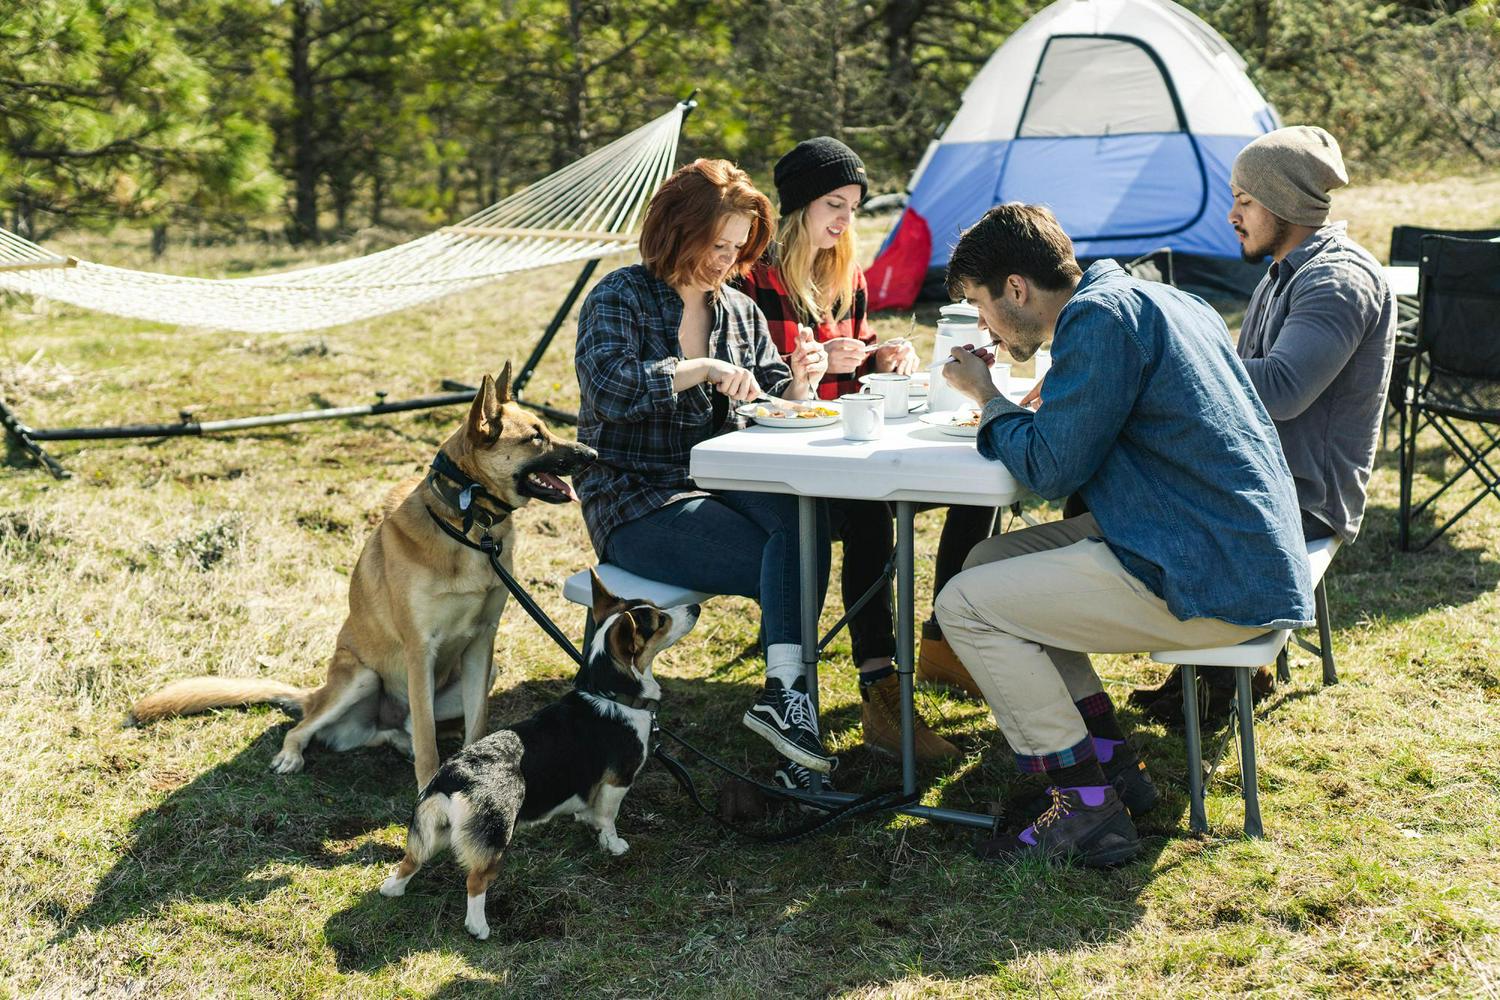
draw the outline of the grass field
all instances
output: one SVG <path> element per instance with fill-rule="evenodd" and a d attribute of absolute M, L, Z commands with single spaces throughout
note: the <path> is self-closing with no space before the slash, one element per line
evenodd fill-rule
<path fill-rule="evenodd" d="M 1210 836 L 1188 837 L 1181 738 L 1126 716 L 1168 801 L 1145 822 L 1142 858 L 1117 872 L 993 868 L 971 859 L 966 832 L 906 819 L 864 821 L 794 847 L 767 849 L 728 838 L 694 814 L 664 771 L 649 768 L 624 806 L 619 827 L 632 852 L 610 859 L 571 822 L 523 833 L 490 894 L 491 940 L 478 944 L 463 931 L 462 874 L 446 859 L 423 871 L 398 901 L 374 891 L 399 855 L 413 795 L 410 764 L 388 751 L 310 752 L 305 773 L 277 778 L 266 769 L 289 721 L 264 708 L 120 729 L 129 702 L 168 679 L 201 672 L 317 683 L 341 618 L 349 572 L 387 485 L 421 468 L 461 412 L 454 408 L 377 421 L 338 421 L 213 438 L 57 446 L 74 479 L 54 482 L 13 449 L 0 472 L 0 726 L 0 994 L 18 996 L 570 996 L 1500 996 L 1500 504 L 1486 500 L 1441 541 L 1417 555 L 1396 550 L 1394 455 L 1381 455 L 1362 538 L 1336 559 L 1328 583 L 1342 684 L 1322 690 L 1309 657 L 1294 659 L 1294 681 L 1258 708 L 1266 839 L 1242 839 L 1233 750 L 1209 792 Z M 430 393 L 444 376 L 469 380 L 521 356 L 573 276 L 554 270 L 368 324 L 303 335 L 251 336 L 159 327 L 16 299 L 0 305 L 0 392 L 34 426 L 173 420 L 180 409 L 205 419 Z M 768 750 L 736 722 L 759 684 L 751 605 L 717 598 L 693 633 L 663 659 L 664 718 L 741 764 L 765 769 Z M 967 752 L 961 763 L 921 772 L 927 802 L 977 810 L 1015 786 L 1009 754 L 983 708 L 939 690 L 919 690 L 919 709 Z M 1425 186 L 1391 183 L 1350 191 L 1338 205 L 1377 250 L 1390 221 L 1482 224 L 1500 219 L 1500 182 L 1472 176 Z M 517 569 L 545 607 L 576 633 L 581 616 L 561 598 L 560 581 L 592 560 L 577 509 L 523 510 Z M 515 607 L 501 625 L 491 719 L 512 720 L 566 690 L 569 664 Z M 862 748 L 847 639 L 838 641 L 822 674 L 822 701 L 843 788 L 873 790 L 897 783 L 897 765 Z M 227 274 L 304 261 L 307 256 L 249 246 L 170 253 L 161 270 Z M 1116 698 L 1165 674 L 1143 657 L 1103 657 L 1099 666 Z M 566 345 L 543 364 L 533 399 L 576 400 Z M 58 245 L 101 260 L 147 264 L 136 247 L 94 238 Z M 939 521 L 919 518 L 918 587 L 927 596 Z M 1421 449 L 1420 476 L 1435 477 L 1443 461 L 1435 436 Z M 907 332 L 909 317 L 881 318 L 883 335 Z M 929 339 L 934 310 L 916 316 Z"/>

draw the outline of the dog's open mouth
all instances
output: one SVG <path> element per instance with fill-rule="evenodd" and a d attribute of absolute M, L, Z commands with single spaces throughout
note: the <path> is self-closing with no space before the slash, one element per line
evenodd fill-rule
<path fill-rule="evenodd" d="M 517 487 L 519 492 L 529 497 L 553 504 L 559 504 L 578 500 L 577 495 L 570 484 L 554 474 L 540 471 L 530 471 L 522 478 Z"/>

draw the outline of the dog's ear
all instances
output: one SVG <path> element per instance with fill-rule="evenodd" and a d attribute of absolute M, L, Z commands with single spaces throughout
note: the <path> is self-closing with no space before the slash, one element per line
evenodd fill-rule
<path fill-rule="evenodd" d="M 495 381 L 489 374 L 485 374 L 470 410 L 466 426 L 469 436 L 475 443 L 484 444 L 492 443 L 499 437 L 501 429 L 501 405 Z M 504 374 L 508 384 L 509 364 Z"/>
<path fill-rule="evenodd" d="M 607 641 L 616 662 L 628 664 L 634 666 L 645 645 L 644 640 L 639 636 L 634 619 L 631 615 L 626 614 L 618 616 L 609 631 Z"/>
<path fill-rule="evenodd" d="M 497 397 L 500 404 L 510 403 L 513 398 L 511 393 L 512 363 L 508 360 L 505 364 L 496 382 Z"/>
<path fill-rule="evenodd" d="M 621 609 L 623 602 L 608 590 L 595 569 L 590 567 L 592 603 L 592 617 L 596 626 L 603 623 L 609 616 Z"/>

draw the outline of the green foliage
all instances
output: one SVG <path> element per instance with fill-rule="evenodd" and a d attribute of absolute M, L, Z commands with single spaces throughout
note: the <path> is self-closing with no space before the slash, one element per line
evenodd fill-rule
<path fill-rule="evenodd" d="M 161 221 L 186 216 L 209 219 L 223 213 L 263 210 L 281 185 L 268 166 L 270 135 L 249 109 L 217 107 L 211 99 L 211 75 L 179 42 L 160 5 L 146 0 L 24 0 L 0 12 L 0 178 L 0 203 L 13 229 L 35 233 L 39 214 L 84 221 L 125 217 Z"/>
<path fill-rule="evenodd" d="M 1035 0 L 649 0 L 626 4 L 595 0 L 15 0 L 0 11 L 0 209 L 10 227 L 33 233 L 63 224 L 127 219 L 211 227 L 265 225 L 267 211 L 281 207 L 290 237 L 310 240 L 383 223 L 394 209 L 406 223 L 428 226 L 469 214 L 646 121 L 697 88 L 701 106 L 683 135 L 682 156 L 729 155 L 762 178 L 790 144 L 816 133 L 839 135 L 861 151 L 878 189 L 897 189 L 955 111 L 964 87 L 1007 36 L 1045 5 Z M 1500 5 L 1494 0 L 1184 0 L 1245 56 L 1251 76 L 1290 122 L 1318 122 L 1339 136 L 1355 170 L 1369 172 L 1457 157 L 1491 162 L 1500 150 Z"/>
<path fill-rule="evenodd" d="M 1383 2 L 1379 0 L 1323 0 L 1315 5 L 1294 0 L 1199 0 L 1190 5 L 1236 46 L 1249 64 L 1251 76 L 1288 123 L 1318 123 L 1335 134 L 1355 168 L 1378 175 L 1419 162 L 1461 154 L 1489 163 L 1500 151 L 1500 37 L 1494 0 L 1466 3 Z"/>

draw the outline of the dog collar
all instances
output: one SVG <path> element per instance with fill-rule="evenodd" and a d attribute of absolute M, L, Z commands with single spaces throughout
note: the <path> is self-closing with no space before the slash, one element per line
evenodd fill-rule
<path fill-rule="evenodd" d="M 504 520 L 518 508 L 486 490 L 481 484 L 468 475 L 444 452 L 439 450 L 432 461 L 426 481 L 445 504 L 457 512 L 462 521 L 462 532 L 465 536 L 477 524 L 487 535 L 494 525 Z M 481 505 L 478 501 L 500 508 L 498 512 Z"/>

